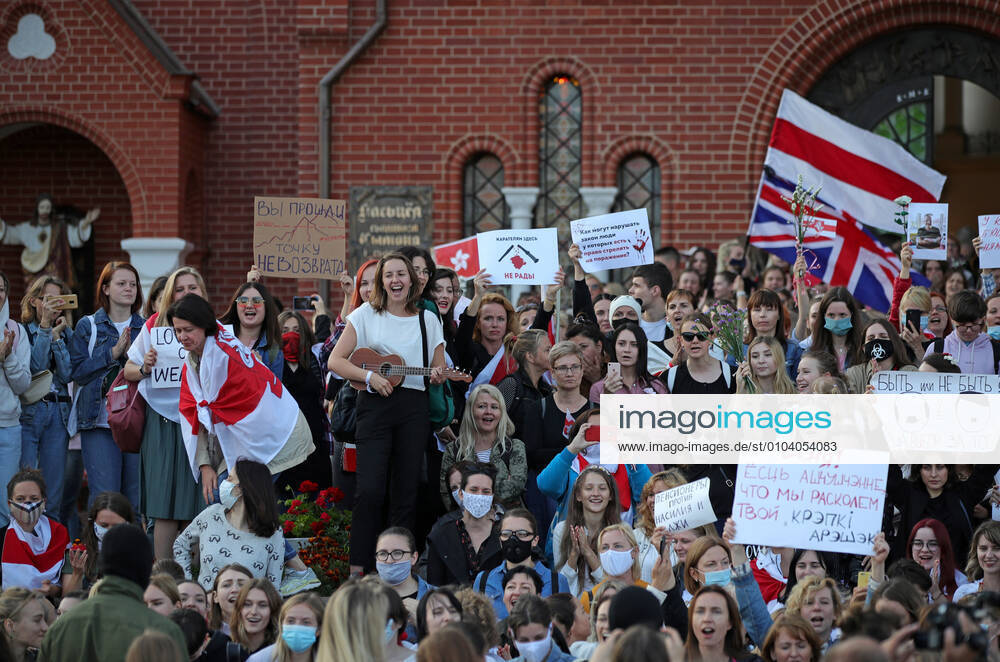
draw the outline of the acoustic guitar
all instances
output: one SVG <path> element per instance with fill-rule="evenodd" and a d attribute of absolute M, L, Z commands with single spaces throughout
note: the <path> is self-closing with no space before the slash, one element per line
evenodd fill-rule
<path fill-rule="evenodd" d="M 399 355 L 383 355 L 369 348 L 362 347 L 355 350 L 348 359 L 352 364 L 364 370 L 369 370 L 387 379 L 394 388 L 398 386 L 406 376 L 431 376 L 432 368 L 417 366 L 407 366 Z M 470 382 L 473 377 L 467 372 L 446 366 L 443 370 L 444 376 L 451 381 Z M 366 385 L 364 381 L 350 380 L 351 386 L 360 391 L 366 391 Z"/>

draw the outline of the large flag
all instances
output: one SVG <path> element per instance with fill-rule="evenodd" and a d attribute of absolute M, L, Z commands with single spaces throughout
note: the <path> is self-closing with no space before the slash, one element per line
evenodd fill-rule
<path fill-rule="evenodd" d="M 3 589 L 14 587 L 22 587 L 31 590 L 41 589 L 45 580 L 58 585 L 66 551 L 70 544 L 67 529 L 60 524 L 42 515 L 32 533 L 27 533 L 12 520 L 4 538 L 2 556 Z"/>
<path fill-rule="evenodd" d="M 432 248 L 435 262 L 437 266 L 453 269 L 460 278 L 474 278 L 480 269 L 479 265 L 477 237 L 473 236 L 461 240 L 438 246 Z"/>
<path fill-rule="evenodd" d="M 848 123 L 786 89 L 783 93 L 765 159 L 765 166 L 771 167 L 779 177 L 794 182 L 800 174 L 806 187 L 822 186 L 822 194 L 829 204 L 865 224 L 881 230 L 902 233 L 893 215 L 900 208 L 892 201 L 902 195 L 910 196 L 913 202 L 937 202 L 946 177 L 926 165 L 897 143 Z"/>
<path fill-rule="evenodd" d="M 814 267 L 808 274 L 834 286 L 845 286 L 861 303 L 880 311 L 888 311 L 891 304 L 893 279 L 899 274 L 901 265 L 898 257 L 846 211 L 833 207 L 822 195 L 818 200 L 825 204 L 817 215 L 828 228 L 833 221 L 837 233 L 832 237 L 822 234 L 806 235 L 803 245 L 808 263 Z M 796 260 L 796 240 L 794 218 L 783 196 L 791 197 L 796 185 L 778 177 L 767 168 L 762 179 L 748 234 L 750 243 L 791 263 Z M 914 285 L 930 286 L 929 281 L 916 271 L 910 271 Z"/>

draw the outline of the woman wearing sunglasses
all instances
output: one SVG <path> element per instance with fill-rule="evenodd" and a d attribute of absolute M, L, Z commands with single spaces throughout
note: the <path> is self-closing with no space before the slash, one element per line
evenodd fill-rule
<path fill-rule="evenodd" d="M 669 369 L 666 378 L 668 392 L 674 394 L 730 394 L 735 392 L 735 381 L 732 367 L 709 355 L 714 338 L 711 320 L 703 313 L 695 312 L 686 316 L 682 321 L 680 327 L 681 344 L 686 360 L 682 363 Z"/>
<path fill-rule="evenodd" d="M 238 288 L 227 311 L 219 320 L 224 325 L 232 325 L 232 333 L 248 348 L 254 351 L 265 365 L 280 379 L 284 368 L 284 357 L 278 320 L 279 310 L 273 298 L 265 286 L 258 282 L 247 282 Z"/>

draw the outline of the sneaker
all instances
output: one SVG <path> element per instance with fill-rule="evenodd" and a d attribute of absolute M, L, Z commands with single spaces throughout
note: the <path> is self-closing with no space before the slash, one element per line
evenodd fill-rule
<path fill-rule="evenodd" d="M 308 568 L 303 571 L 287 570 L 285 574 L 279 590 L 280 594 L 283 598 L 287 598 L 293 595 L 320 587 L 321 583 L 312 568 Z"/>

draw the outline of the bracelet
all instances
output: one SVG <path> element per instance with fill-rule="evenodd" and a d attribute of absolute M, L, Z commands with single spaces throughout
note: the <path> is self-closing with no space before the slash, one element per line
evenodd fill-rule
<path fill-rule="evenodd" d="M 367 373 L 365 383 L 367 392 L 371 393 L 375 393 L 375 392 L 370 385 L 370 380 L 373 374 L 373 372 L 369 370 Z"/>
<path fill-rule="evenodd" d="M 144 364 L 139 365 L 139 372 L 141 377 L 147 377 L 148 375 L 144 370 Z"/>

